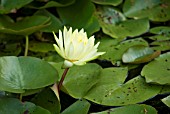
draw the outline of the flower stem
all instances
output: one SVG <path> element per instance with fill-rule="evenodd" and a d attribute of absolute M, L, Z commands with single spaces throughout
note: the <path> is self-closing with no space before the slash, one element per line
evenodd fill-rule
<path fill-rule="evenodd" d="M 26 35 L 25 38 L 26 39 L 25 50 L 24 56 L 27 56 L 28 54 L 29 41 L 28 35 Z"/>
<path fill-rule="evenodd" d="M 62 85 L 66 75 L 69 69 L 70 68 L 66 68 L 64 71 L 64 72 L 59 82 L 58 87 L 58 93 L 60 90 Z"/>

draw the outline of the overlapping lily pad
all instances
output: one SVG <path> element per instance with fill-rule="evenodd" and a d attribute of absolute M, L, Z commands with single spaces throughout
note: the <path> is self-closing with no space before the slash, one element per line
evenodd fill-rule
<path fill-rule="evenodd" d="M 64 25 L 67 25 L 73 27 L 74 29 L 79 28 L 79 29 L 83 28 L 88 31 L 90 30 L 88 29 L 93 30 L 89 32 L 93 33 L 97 31 L 95 30 L 99 30 L 99 26 L 96 26 L 97 20 L 93 18 L 93 14 L 95 9 L 94 3 L 93 5 L 90 0 L 85 0 L 87 1 L 81 0 L 76 0 L 76 2 L 74 4 L 70 5 L 71 6 L 57 8 L 57 11 Z M 79 10 L 82 9 L 84 10 Z M 90 24 L 91 26 L 88 25 Z M 90 33 L 87 33 L 89 34 L 90 34 Z"/>
<path fill-rule="evenodd" d="M 148 44 L 144 39 L 140 38 L 132 39 L 120 42 L 120 43 L 116 40 L 112 39 L 108 40 L 109 39 L 103 39 L 105 38 L 101 39 L 101 42 L 99 46 L 99 51 L 106 51 L 106 54 L 103 55 L 99 58 L 102 59 L 108 60 L 110 61 L 114 64 L 118 63 L 117 62 L 122 60 L 122 57 L 125 51 L 131 47 L 134 46 L 140 45 L 144 46 L 148 46 Z"/>
<path fill-rule="evenodd" d="M 0 14 L 6 14 L 12 12 L 10 13 L 15 12 L 17 11 L 14 11 L 26 5 L 27 4 L 28 4 L 34 0 L 19 0 L 15 1 L 7 0 L 1 0 L 0 5 Z"/>
<path fill-rule="evenodd" d="M 22 102 L 17 99 L 13 98 L 0 98 L 0 113 L 3 114 L 28 114 L 26 113 L 32 114 L 30 113 L 35 114 L 52 114 L 49 111 L 39 106 L 37 106 L 34 104 L 30 102 Z"/>
<path fill-rule="evenodd" d="M 168 0 L 151 0 L 147 1 L 137 0 L 133 1 L 129 0 L 126 0 L 124 4 L 123 9 L 124 14 L 128 17 L 137 18 L 142 18 L 147 17 L 151 20 L 154 21 L 158 21 L 162 22 L 167 21 L 170 19 L 170 9 L 169 4 L 170 6 L 170 1 Z"/>
<path fill-rule="evenodd" d="M 166 53 L 161 55 L 157 58 L 151 62 L 144 66 L 144 67 L 141 72 L 142 73 L 140 74 L 146 78 L 146 82 L 150 83 L 154 83 L 163 85 L 167 84 L 165 85 L 170 85 L 170 61 L 169 63 L 170 59 L 170 53 L 168 52 Z"/>
<path fill-rule="evenodd" d="M 134 46 L 129 48 L 123 55 L 122 57 L 122 61 L 125 63 L 142 63 L 150 61 L 156 57 L 160 55 L 160 51 L 154 52 L 155 51 L 151 48 L 143 46 L 141 46 L 137 45 L 139 46 Z"/>
<path fill-rule="evenodd" d="M 120 4 L 120 2 L 121 4 L 123 0 L 92 0 L 94 3 L 104 5 L 111 5 L 116 6 Z"/>
<path fill-rule="evenodd" d="M 121 107 L 115 108 L 110 109 L 105 111 L 94 113 L 91 114 L 147 114 L 145 113 L 150 114 L 157 114 L 157 113 L 156 109 L 151 106 L 147 105 L 143 105 L 142 103 L 142 105 L 136 104 L 132 105 L 129 105 Z"/>
<path fill-rule="evenodd" d="M 170 106 L 170 95 L 162 99 L 162 102 L 168 106 L 169 108 Z"/>
<path fill-rule="evenodd" d="M 87 101 L 83 99 L 84 100 L 79 100 L 74 103 L 64 110 L 61 114 L 79 114 L 77 113 L 83 114 L 87 114 L 89 110 L 90 106 L 90 103 Z"/>
<path fill-rule="evenodd" d="M 58 78 L 58 74 L 57 72 L 51 65 L 44 61 L 40 59 L 32 57 L 20 57 L 9 56 L 5 57 L 1 57 L 0 60 L 0 70 L 1 68 L 0 75 L 0 90 L 5 91 L 16 93 L 23 93 L 28 89 L 36 89 L 40 88 L 53 84 Z"/>
<path fill-rule="evenodd" d="M 97 16 L 99 20 L 101 27 L 104 33 L 114 38 L 124 38 L 128 36 L 133 37 L 140 35 L 148 31 L 149 27 L 149 20 L 147 19 L 142 19 L 128 20 L 124 20 L 126 19 L 124 15 L 119 11 L 113 8 L 114 7 L 106 6 L 100 6 L 96 11 Z"/>
<path fill-rule="evenodd" d="M 25 18 L 22 20 L 15 23 L 14 22 L 12 19 L 6 16 L 0 15 L 0 32 L 4 33 L 13 34 L 20 35 L 24 35 L 24 36 L 32 34 L 32 33 L 41 29 L 48 26 L 49 24 L 50 19 L 49 17 L 41 16 L 33 16 Z"/>

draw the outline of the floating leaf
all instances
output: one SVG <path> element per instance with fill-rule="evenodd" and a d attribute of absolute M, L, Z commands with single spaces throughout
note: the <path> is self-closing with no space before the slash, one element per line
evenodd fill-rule
<path fill-rule="evenodd" d="M 39 10 L 34 14 L 36 15 L 40 15 L 45 16 L 50 18 L 50 23 L 52 23 L 48 26 L 42 29 L 41 30 L 41 31 L 46 32 L 52 32 L 52 31 L 56 32 L 60 31 L 58 30 L 61 29 L 63 25 L 62 24 L 60 20 L 58 19 L 60 18 L 58 18 L 51 13 L 46 10 Z"/>
<path fill-rule="evenodd" d="M 44 61 L 37 58 L 31 57 L 21 57 L 8 56 L 4 57 L 0 57 L 0 90 L 5 91 L 16 93 L 24 93 L 25 89 L 36 89 L 44 87 L 54 83 L 57 80 L 58 76 L 57 72 L 51 65 Z"/>
<path fill-rule="evenodd" d="M 0 32 L 5 33 L 11 34 L 22 35 L 26 36 L 27 35 L 31 34 L 36 31 L 48 26 L 49 24 L 50 18 L 43 16 L 35 16 L 27 17 L 22 20 L 15 23 L 12 22 L 6 19 L 8 17 L 5 17 L 1 15 L 0 18 Z"/>
<path fill-rule="evenodd" d="M 123 54 L 122 59 L 124 63 L 142 63 L 150 61 L 156 57 L 160 55 L 160 51 L 158 52 L 153 52 L 155 51 L 151 48 L 144 46 L 134 46 L 132 47 L 131 47 Z"/>
<path fill-rule="evenodd" d="M 32 6 L 31 7 L 35 8 L 38 9 L 36 8 L 40 9 L 44 9 L 54 7 L 65 7 L 70 5 L 74 3 L 76 1 L 74 0 L 63 0 L 61 1 L 48 1 L 45 5 L 40 7 Z"/>
<path fill-rule="evenodd" d="M 63 83 L 64 88 L 63 90 L 73 97 L 76 98 L 80 98 L 84 97 L 91 88 L 96 84 L 98 80 L 98 76 L 101 69 L 101 67 L 99 65 L 95 64 L 87 64 L 83 66 L 75 66 L 70 69 Z"/>
<path fill-rule="evenodd" d="M 61 108 L 60 103 L 57 98 L 53 91 L 49 88 L 47 88 L 43 90 L 36 95 L 31 101 L 35 104 L 49 110 L 51 113 L 52 114 L 60 114 L 60 110 Z"/>
<path fill-rule="evenodd" d="M 129 0 L 126 0 L 124 4 L 123 9 L 124 14 L 128 17 L 137 18 L 143 18 L 147 17 L 151 20 L 154 21 L 158 21 L 162 22 L 167 21 L 170 19 L 170 1 L 168 0 L 153 0 L 145 1 L 137 0 L 133 1 Z"/>
<path fill-rule="evenodd" d="M 79 100 L 77 101 L 63 111 L 61 114 L 87 114 L 90 107 L 90 103 L 88 101 L 84 100 Z"/>
<path fill-rule="evenodd" d="M 43 53 L 51 51 L 55 51 L 53 45 L 51 43 L 39 42 L 35 42 L 31 41 L 29 45 L 29 50 L 35 52 L 45 52 Z"/>
<path fill-rule="evenodd" d="M 168 52 L 166 53 L 161 55 L 157 58 L 146 65 L 144 66 L 141 72 L 142 73 L 140 74 L 146 78 L 146 82 L 150 83 L 154 83 L 163 85 L 166 84 L 166 85 L 170 85 L 170 61 L 169 63 L 170 59 L 170 53 Z"/>
<path fill-rule="evenodd" d="M 85 97 L 87 99 L 98 104 L 112 106 L 120 106 L 124 105 L 133 104 L 137 103 L 142 102 L 156 95 L 160 92 L 161 86 L 159 86 L 147 84 L 143 78 L 139 76 L 130 80 L 124 84 L 122 77 L 122 76 L 126 77 L 125 73 L 127 73 L 128 72 L 124 69 L 114 70 L 114 67 L 113 69 L 109 71 L 104 69 L 99 78 L 99 83 L 96 84 L 88 93 Z M 106 78 L 109 76 L 111 78 Z M 121 72 L 124 71 L 123 73 Z M 119 77 L 120 75 L 121 77 Z M 118 77 L 115 77 L 116 76 Z"/>
<path fill-rule="evenodd" d="M 132 104 L 134 105 L 129 105 L 121 107 L 115 108 L 110 109 L 105 111 L 94 113 L 91 114 L 157 114 L 157 113 L 156 109 L 151 106 L 142 104 L 141 105 L 137 104 Z"/>
<path fill-rule="evenodd" d="M 100 40 L 101 42 L 99 46 L 99 51 L 106 51 L 106 53 L 100 57 L 100 59 L 104 59 L 109 60 L 114 64 L 115 64 L 119 61 L 121 61 L 123 55 L 126 50 L 133 46 L 139 45 L 148 46 L 148 43 L 144 40 L 141 38 L 132 39 L 123 41 L 118 44 L 117 45 L 118 41 L 116 40 L 109 39 L 111 40 L 105 39 L 104 38 Z"/>
<path fill-rule="evenodd" d="M 122 0 L 93 0 L 91 1 L 97 4 L 106 5 L 111 5 L 116 6 L 120 4 L 121 2 L 122 4 Z"/>
<path fill-rule="evenodd" d="M 74 4 L 70 5 L 71 6 L 57 8 L 58 13 L 60 17 L 63 22 L 64 25 L 67 25 L 73 27 L 75 29 L 80 28 L 78 29 L 85 28 L 86 31 L 90 31 L 88 30 L 89 28 L 89 23 L 92 23 L 90 30 L 94 27 L 92 26 L 96 26 L 97 20 L 95 19 L 94 21 L 93 16 L 93 15 L 95 8 L 95 7 L 91 1 L 89 0 L 83 1 L 85 0 L 76 0 L 76 2 Z M 97 30 L 99 29 L 97 24 Z M 86 28 L 87 23 L 88 25 Z"/>
<path fill-rule="evenodd" d="M 1 45 L 0 48 L 0 56 L 13 56 L 11 55 L 15 56 L 18 56 L 19 55 L 21 51 L 21 47 L 19 43 L 8 43 L 5 45 Z M 2 46 L 4 47 L 1 47 Z"/>
<path fill-rule="evenodd" d="M 11 98 L 0 98 L 0 113 L 3 114 L 28 114 L 26 113 L 33 114 L 52 114 L 49 111 L 39 106 L 37 106 L 34 104 L 30 102 L 22 102 L 17 99 Z"/>
<path fill-rule="evenodd" d="M 162 102 L 168 106 L 169 108 L 170 106 L 170 95 L 162 99 Z"/>
<path fill-rule="evenodd" d="M 126 17 L 119 11 L 114 8 L 115 7 L 109 6 L 98 6 L 96 10 L 96 13 L 98 18 L 101 24 L 102 23 L 115 25 L 121 22 L 122 21 L 126 20 Z"/>
<path fill-rule="evenodd" d="M 167 40 L 163 41 L 157 41 L 153 42 L 150 44 L 152 47 L 152 49 L 157 50 L 166 51 L 170 50 L 170 41 L 165 41 Z M 170 38 L 170 37 L 169 36 L 169 38 Z"/>
<path fill-rule="evenodd" d="M 6 14 L 12 12 L 12 10 L 15 10 L 20 8 L 26 5 L 27 4 L 28 4 L 34 0 L 19 0 L 15 1 L 7 0 L 1 0 L 0 5 L 0 14 Z"/>

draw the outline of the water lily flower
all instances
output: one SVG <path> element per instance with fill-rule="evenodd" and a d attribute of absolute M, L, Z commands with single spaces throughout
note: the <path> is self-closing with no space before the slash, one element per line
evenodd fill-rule
<path fill-rule="evenodd" d="M 86 62 L 90 61 L 95 59 L 101 55 L 102 55 L 106 52 L 97 52 L 98 49 L 97 49 L 100 43 L 99 41 L 95 46 L 94 43 L 95 39 L 94 36 L 92 36 L 88 39 L 86 32 L 84 32 L 84 29 L 81 29 L 79 32 L 78 29 L 72 31 L 72 27 L 70 27 L 68 31 L 66 27 L 64 27 L 64 29 L 63 34 L 60 29 L 59 32 L 59 37 L 56 36 L 54 32 L 53 32 L 55 40 L 56 40 L 57 44 L 53 44 L 53 45 L 55 49 L 58 53 L 59 55 L 65 59 L 64 64 L 66 67 L 70 67 L 74 65 L 82 65 L 86 64 Z"/>

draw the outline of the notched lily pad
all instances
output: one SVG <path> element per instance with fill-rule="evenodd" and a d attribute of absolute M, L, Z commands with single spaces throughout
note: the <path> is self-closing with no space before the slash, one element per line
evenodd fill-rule
<path fill-rule="evenodd" d="M 43 53 L 51 51 L 55 51 L 53 45 L 50 43 L 42 42 L 38 42 L 34 41 L 36 42 L 32 41 L 31 41 L 29 45 L 29 50 L 35 52 L 43 52 Z"/>
<path fill-rule="evenodd" d="M 16 93 L 24 93 L 25 91 L 26 90 L 31 89 L 35 89 L 42 88 L 49 85 L 54 83 L 58 78 L 58 74 L 57 72 L 51 65 L 44 61 L 40 59 L 33 57 L 25 57 L 3 56 L 5 57 L 0 57 L 0 90 L 5 91 Z"/>
<path fill-rule="evenodd" d="M 137 18 L 142 18 L 147 17 L 151 20 L 153 21 L 164 22 L 169 20 L 170 18 L 170 1 L 168 0 L 152 0 L 146 1 L 136 0 L 134 1 L 130 0 L 126 0 L 124 4 L 123 9 L 124 14 L 128 17 Z"/>
<path fill-rule="evenodd" d="M 122 57 L 122 61 L 125 63 L 133 63 L 137 64 L 140 63 L 144 63 L 150 61 L 156 57 L 160 55 L 160 51 L 153 52 L 155 51 L 152 49 L 152 48 L 144 46 L 134 46 L 132 47 L 131 47 L 124 53 Z"/>
<path fill-rule="evenodd" d="M 133 104 L 137 103 L 142 102 L 150 98 L 151 98 L 159 93 L 161 89 L 161 86 L 154 85 L 148 84 L 145 81 L 141 76 L 138 76 L 134 78 L 125 83 L 126 84 L 120 83 L 115 89 L 114 85 L 106 85 L 108 86 L 105 92 L 93 91 L 89 92 L 85 98 L 99 104 L 113 106 L 120 106 L 124 105 Z M 118 80 L 117 84 L 119 82 Z M 98 84 L 97 88 L 99 86 Z M 97 96 L 101 95 L 100 96 L 100 97 Z M 110 80 L 109 78 L 108 80 Z M 100 86 L 102 86 L 101 84 Z"/>
<path fill-rule="evenodd" d="M 134 105 L 129 105 L 121 107 L 115 108 L 110 109 L 105 111 L 94 113 L 91 114 L 147 114 L 145 113 L 150 114 L 157 114 L 157 110 L 151 106 L 142 104 L 141 105 L 139 104 L 132 104 Z"/>
<path fill-rule="evenodd" d="M 166 52 L 168 53 L 163 54 L 156 58 L 154 59 L 156 60 L 151 61 L 151 62 L 144 66 L 141 72 L 141 75 L 145 77 L 146 81 L 146 82 L 150 83 L 154 83 L 164 85 L 170 85 L 170 52 Z"/>
<path fill-rule="evenodd" d="M 26 5 L 27 4 L 28 4 L 34 0 L 19 0 L 15 1 L 7 0 L 1 0 L 0 5 L 0 14 L 6 14 L 12 12 L 10 13 L 15 12 L 17 11 L 14 11 Z"/>
<path fill-rule="evenodd" d="M 118 41 L 113 39 L 112 41 L 111 39 L 107 41 L 107 40 L 102 39 L 100 40 L 101 42 L 99 46 L 99 51 L 106 51 L 106 53 L 99 58 L 102 59 L 103 59 L 111 61 L 115 66 L 116 64 L 116 63 L 122 60 L 122 57 L 126 50 L 133 46 L 141 45 L 144 46 L 148 46 L 148 44 L 144 39 L 140 38 L 135 38 L 137 39 L 132 39 L 123 41 L 119 43 Z"/>
<path fill-rule="evenodd" d="M 120 4 L 120 2 L 121 4 L 123 0 L 93 0 L 91 1 L 97 4 L 106 5 L 111 5 L 116 6 Z"/>
<path fill-rule="evenodd" d="M 170 106 L 170 95 L 166 97 L 162 99 L 161 99 L 163 103 L 167 105 L 169 108 Z"/>
<path fill-rule="evenodd" d="M 52 114 L 49 111 L 39 106 L 37 106 L 34 104 L 30 102 L 22 102 L 17 99 L 11 98 L 0 98 L 0 113 L 3 114 Z"/>
<path fill-rule="evenodd" d="M 3 16 L 2 14 L 0 17 L 0 32 L 4 33 L 13 34 L 20 35 L 24 35 L 24 36 L 32 34 L 32 33 L 41 29 L 48 26 L 50 24 L 49 21 L 50 23 L 50 19 L 49 17 L 41 16 L 35 16 L 27 17 L 22 20 L 15 23 L 14 24 L 13 20 L 8 17 Z M 8 21 L 7 19 L 8 18 Z"/>

